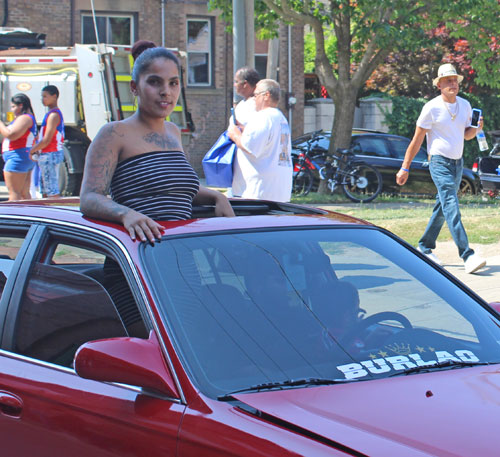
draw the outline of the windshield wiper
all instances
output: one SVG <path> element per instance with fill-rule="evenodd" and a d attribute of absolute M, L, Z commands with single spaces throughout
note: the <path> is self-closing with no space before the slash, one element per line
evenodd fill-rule
<path fill-rule="evenodd" d="M 338 384 L 355 381 L 356 380 L 319 378 L 305 378 L 301 379 L 291 379 L 266 383 L 257 384 L 252 386 L 240 389 L 227 393 L 218 397 L 218 400 L 229 400 L 233 394 L 241 393 L 256 392 L 267 390 L 275 390 L 289 388 L 310 386 L 327 385 Z"/>
<path fill-rule="evenodd" d="M 478 366 L 488 365 L 495 364 L 495 362 L 487 362 L 467 361 L 445 360 L 447 361 L 438 362 L 432 365 L 416 366 L 417 367 L 408 368 L 402 371 L 388 375 L 390 377 L 413 374 L 416 373 L 438 371 L 444 368 L 452 368 L 450 369 Z"/>

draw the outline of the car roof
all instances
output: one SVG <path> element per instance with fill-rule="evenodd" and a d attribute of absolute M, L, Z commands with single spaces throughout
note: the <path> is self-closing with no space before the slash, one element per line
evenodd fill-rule
<path fill-rule="evenodd" d="M 404 139 L 410 141 L 410 139 L 404 136 L 388 133 L 376 130 L 357 128 L 352 128 L 352 137 L 370 135 Z M 296 145 L 306 141 L 310 139 L 314 136 L 318 138 L 330 136 L 332 131 L 326 130 L 328 131 L 318 130 L 320 131 L 310 132 L 306 133 L 292 140 L 292 145 Z"/>
<path fill-rule="evenodd" d="M 401 135 L 391 134 L 392 133 L 374 132 L 357 132 L 353 131 L 352 136 L 352 137 L 363 136 L 381 137 L 388 138 L 392 138 L 401 139 L 405 140 L 409 142 L 410 140 L 409 138 Z"/>
<path fill-rule="evenodd" d="M 193 219 L 189 220 L 159 222 L 166 228 L 164 235 L 175 235 L 191 233 L 210 232 L 225 230 L 260 229 L 265 227 L 276 228 L 293 226 L 330 225 L 353 225 L 361 226 L 372 225 L 367 222 L 344 214 L 332 212 L 309 206 L 261 200 L 230 199 L 236 218 L 215 217 L 213 206 L 193 206 Z M 25 220 L 52 221 L 86 226 L 113 234 L 120 238 L 129 236 L 121 224 L 85 217 L 81 212 L 79 206 L 80 201 L 78 197 L 62 197 L 55 199 L 42 199 L 0 203 L 0 218 L 7 218 L 18 217 Z"/>

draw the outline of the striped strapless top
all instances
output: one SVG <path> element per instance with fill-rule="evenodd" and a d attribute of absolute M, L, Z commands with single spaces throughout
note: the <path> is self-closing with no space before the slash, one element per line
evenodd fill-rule
<path fill-rule="evenodd" d="M 118 163 L 110 185 L 111 198 L 118 203 L 131 208 L 156 220 L 183 220 L 191 218 L 192 208 L 192 201 L 199 189 L 199 178 L 182 151 L 154 151 L 135 156 Z"/>

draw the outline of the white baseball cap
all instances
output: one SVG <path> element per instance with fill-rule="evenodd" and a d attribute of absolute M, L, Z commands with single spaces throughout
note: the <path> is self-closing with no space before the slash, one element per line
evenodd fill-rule
<path fill-rule="evenodd" d="M 457 76 L 458 80 L 458 84 L 459 83 L 463 80 L 463 76 L 457 74 L 457 72 L 455 68 L 452 64 L 447 63 L 440 66 L 438 70 L 438 76 L 433 81 L 433 85 L 436 86 L 441 78 L 447 77 L 450 76 Z"/>

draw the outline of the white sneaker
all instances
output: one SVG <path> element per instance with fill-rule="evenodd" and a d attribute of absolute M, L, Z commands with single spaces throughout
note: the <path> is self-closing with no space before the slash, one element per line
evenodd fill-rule
<path fill-rule="evenodd" d="M 466 273 L 473 273 L 482 268 L 485 266 L 487 262 L 476 254 L 472 254 L 465 260 L 464 265 L 464 266 Z"/>
<path fill-rule="evenodd" d="M 442 261 L 435 255 L 431 252 L 427 253 L 423 252 L 423 250 L 419 247 L 417 247 L 417 250 L 423 254 L 435 263 L 440 266 L 442 266 Z"/>

